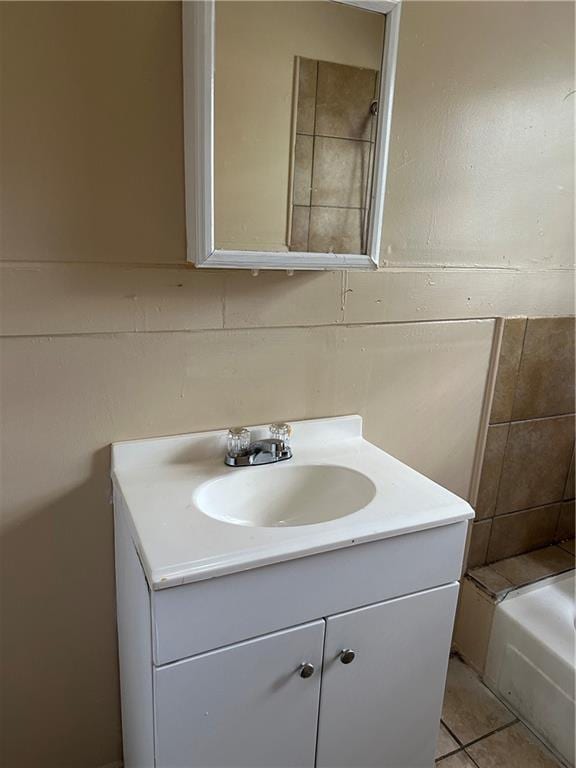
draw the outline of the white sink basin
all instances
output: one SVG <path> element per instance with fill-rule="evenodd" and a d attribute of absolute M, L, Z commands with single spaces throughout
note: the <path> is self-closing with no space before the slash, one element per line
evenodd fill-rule
<path fill-rule="evenodd" d="M 362 509 L 374 499 L 376 488 L 372 481 L 360 472 L 345 467 L 332 465 L 275 465 L 252 468 L 233 469 L 233 473 L 202 485 L 195 494 L 194 503 L 206 515 L 225 522 L 239 525 L 260 527 L 301 526 L 322 523 L 349 515 Z"/>

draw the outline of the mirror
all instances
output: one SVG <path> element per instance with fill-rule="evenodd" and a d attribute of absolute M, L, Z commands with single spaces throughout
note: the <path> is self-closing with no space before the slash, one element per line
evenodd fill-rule
<path fill-rule="evenodd" d="M 185 145 L 189 258 L 199 266 L 299 269 L 375 268 L 378 262 L 399 11 L 397 3 L 370 1 L 295 0 L 290 2 L 258 0 L 218 0 L 206 3 L 184 2 Z"/>

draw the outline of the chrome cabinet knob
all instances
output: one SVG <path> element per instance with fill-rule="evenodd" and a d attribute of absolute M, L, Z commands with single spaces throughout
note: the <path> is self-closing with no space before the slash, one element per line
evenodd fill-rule
<path fill-rule="evenodd" d="M 315 668 L 313 664 L 309 663 L 302 663 L 300 667 L 300 677 L 305 678 L 305 679 L 310 677 L 315 673 Z"/>
<path fill-rule="evenodd" d="M 340 653 L 340 659 L 343 664 L 348 664 L 352 663 L 356 656 L 355 652 L 351 649 L 343 649 Z"/>

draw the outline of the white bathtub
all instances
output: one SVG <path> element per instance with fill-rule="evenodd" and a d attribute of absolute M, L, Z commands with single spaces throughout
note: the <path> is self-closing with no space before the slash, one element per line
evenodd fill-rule
<path fill-rule="evenodd" d="M 574 738 L 575 707 L 574 698 L 575 674 L 575 646 L 574 571 L 513 592 L 496 607 L 489 645 L 485 673 L 485 682 L 523 720 L 569 765 L 574 766 Z"/>

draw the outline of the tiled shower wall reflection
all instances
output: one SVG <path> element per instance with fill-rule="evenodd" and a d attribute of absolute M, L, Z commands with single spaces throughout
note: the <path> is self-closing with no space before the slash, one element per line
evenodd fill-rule
<path fill-rule="evenodd" d="M 298 89 L 296 113 L 296 131 L 292 167 L 293 184 L 290 251 L 350 253 L 365 253 L 365 220 L 370 191 L 376 121 L 369 108 L 376 97 L 378 72 L 374 70 L 300 58 L 298 62 Z"/>
<path fill-rule="evenodd" d="M 475 567 L 532 550 L 574 535 L 574 406 L 575 386 L 574 317 L 554 318 L 508 318 L 505 322 L 494 396 L 467 567 Z"/>

